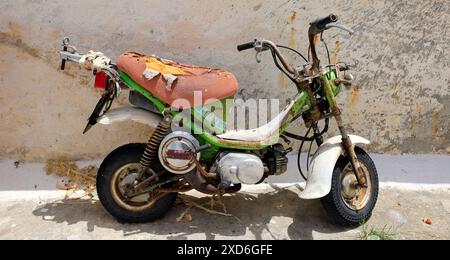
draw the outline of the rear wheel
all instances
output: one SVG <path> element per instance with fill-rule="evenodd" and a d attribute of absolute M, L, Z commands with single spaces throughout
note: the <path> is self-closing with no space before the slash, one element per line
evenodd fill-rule
<path fill-rule="evenodd" d="M 165 194 L 161 193 L 156 188 L 154 191 L 130 198 L 126 195 L 129 188 L 152 175 L 161 173 L 163 170 L 159 162 L 155 163 L 149 171 L 141 177 L 139 173 L 140 166 L 139 162 L 146 146 L 145 144 L 129 144 L 119 148 L 114 151 L 105 159 L 100 168 L 97 178 L 97 190 L 100 201 L 106 210 L 113 216 L 121 222 L 134 223 L 152 222 L 164 216 L 172 207 L 177 197 L 177 193 L 169 193 Z"/>
<path fill-rule="evenodd" d="M 356 147 L 355 150 L 357 157 L 364 171 L 367 182 L 367 187 L 362 187 L 359 185 L 348 158 L 341 156 L 335 167 L 332 178 L 332 185 L 330 193 L 325 197 L 321 199 L 323 206 L 331 217 L 339 223 L 348 226 L 357 226 L 362 224 L 370 218 L 377 201 L 379 189 L 379 183 L 377 171 L 374 162 L 366 152 L 360 148 Z"/>

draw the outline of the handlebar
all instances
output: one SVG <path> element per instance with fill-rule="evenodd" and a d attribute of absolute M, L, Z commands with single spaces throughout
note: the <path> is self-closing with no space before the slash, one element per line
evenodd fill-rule
<path fill-rule="evenodd" d="M 315 40 L 317 35 L 322 34 L 326 30 L 333 28 L 337 28 L 348 32 L 351 34 L 355 33 L 352 29 L 344 25 L 336 24 L 338 20 L 338 16 L 331 14 L 330 15 L 322 18 L 320 18 L 311 23 L 308 32 L 312 62 L 311 71 L 317 72 L 319 69 L 320 61 L 317 55 L 316 48 Z M 238 51 L 242 51 L 254 48 L 258 53 L 269 49 L 278 57 L 284 67 L 289 73 L 294 74 L 298 73 L 295 68 L 294 68 L 288 64 L 278 48 L 273 42 L 261 39 L 255 39 L 254 41 L 243 44 L 237 46 Z"/>
<path fill-rule="evenodd" d="M 77 53 L 71 53 L 67 51 L 60 51 L 59 54 L 60 54 L 60 58 L 65 65 L 66 60 L 67 61 L 68 61 L 76 63 L 80 63 L 81 58 L 82 60 L 82 55 Z"/>
<path fill-rule="evenodd" d="M 319 70 L 320 61 L 317 55 L 316 48 L 315 39 L 317 35 L 322 34 L 326 30 L 333 28 L 343 29 L 353 35 L 354 31 L 345 25 L 335 24 L 338 20 L 337 16 L 331 13 L 328 17 L 320 18 L 310 24 L 310 29 L 309 27 L 308 35 L 311 52 L 312 59 L 313 61 L 312 66 L 312 70 L 315 71 Z"/>
<path fill-rule="evenodd" d="M 288 64 L 288 63 L 281 53 L 276 44 L 270 41 L 259 38 L 257 38 L 252 42 L 251 42 L 243 44 L 237 46 L 238 51 L 242 51 L 255 48 L 256 49 L 258 53 L 264 51 L 268 50 L 270 49 L 279 59 L 286 70 L 290 73 L 295 74 L 295 69 Z"/>
<path fill-rule="evenodd" d="M 330 14 L 330 15 L 326 17 L 320 18 L 310 24 L 310 31 L 312 31 L 317 34 L 321 33 L 322 32 L 327 29 L 327 27 L 329 24 L 334 23 L 338 21 L 338 17 L 336 15 L 332 14 Z"/>
<path fill-rule="evenodd" d="M 95 65 L 91 64 L 96 62 L 95 61 L 95 60 L 86 65 L 86 59 L 89 55 L 90 54 L 84 55 L 77 53 L 73 53 L 69 51 L 60 51 L 59 54 L 63 65 L 67 62 L 71 62 L 76 63 L 82 65 L 85 69 L 92 70 L 101 70 L 105 72 L 108 76 L 118 82 L 120 81 L 120 76 L 116 69 L 115 70 L 115 65 L 112 64 L 107 66 L 103 66 L 99 67 L 99 64 Z M 98 58 L 101 59 L 106 58 L 106 56 L 102 56 Z"/>
<path fill-rule="evenodd" d="M 246 50 L 251 49 L 255 47 L 255 41 L 251 42 L 243 44 L 237 46 L 237 50 L 240 52 Z"/>
<path fill-rule="evenodd" d="M 347 26 L 342 24 L 328 24 L 326 27 L 327 30 L 332 28 L 336 28 L 346 31 L 351 35 L 354 34 L 354 30 Z"/>

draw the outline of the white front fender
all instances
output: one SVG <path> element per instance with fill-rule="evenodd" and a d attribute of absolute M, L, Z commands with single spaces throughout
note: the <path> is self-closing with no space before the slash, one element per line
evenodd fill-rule
<path fill-rule="evenodd" d="M 300 198 L 305 199 L 316 199 L 324 197 L 330 193 L 331 189 L 332 175 L 336 164 L 340 156 L 344 154 L 344 149 L 342 146 L 342 136 L 337 136 L 326 140 L 322 146 L 321 146 L 313 157 L 307 177 L 308 180 L 304 191 L 299 194 Z M 358 136 L 350 135 L 349 136 L 353 144 L 370 144 L 370 141 Z"/>
<path fill-rule="evenodd" d="M 97 119 L 97 123 L 104 125 L 110 125 L 114 123 L 128 121 L 132 121 L 143 124 L 153 127 L 157 127 L 157 126 L 162 119 L 162 116 L 139 108 L 131 107 L 123 107 L 121 108 L 113 109 Z"/>

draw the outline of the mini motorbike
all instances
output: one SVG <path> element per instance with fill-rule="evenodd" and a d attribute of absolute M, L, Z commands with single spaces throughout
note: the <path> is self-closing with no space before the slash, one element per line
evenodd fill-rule
<path fill-rule="evenodd" d="M 179 193 L 196 190 L 209 195 L 218 196 L 239 192 L 243 185 L 255 185 L 261 183 L 270 176 L 283 174 L 287 171 L 288 155 L 293 148 L 286 148 L 292 140 L 317 143 L 318 148 L 313 156 L 308 155 L 308 169 L 306 177 L 301 170 L 307 184 L 299 194 L 300 199 L 319 199 L 330 216 L 339 223 L 346 225 L 359 225 L 370 218 L 377 201 L 379 186 L 377 171 L 371 157 L 359 146 L 371 143 L 362 137 L 347 134 L 336 97 L 345 86 L 351 86 L 354 80 L 349 71 L 351 67 L 344 63 L 330 64 L 322 65 L 317 54 L 317 46 L 324 32 L 334 28 L 354 33 L 349 27 L 337 23 L 338 17 L 332 14 L 311 23 L 308 33 L 309 45 L 308 59 L 292 48 L 282 46 L 261 38 L 238 46 L 239 51 L 255 49 L 258 57 L 263 52 L 271 53 L 276 67 L 294 83 L 298 92 L 281 112 L 269 123 L 255 129 L 231 130 L 224 129 L 227 108 L 218 117 L 214 108 L 233 98 L 238 90 L 238 84 L 233 74 L 224 70 L 182 64 L 154 56 L 148 56 L 133 52 L 123 53 L 114 64 L 104 53 L 91 51 L 84 55 L 78 53 L 75 47 L 69 45 L 69 39 L 65 37 L 60 55 L 62 60 L 61 69 L 64 70 L 67 61 L 78 63 L 95 74 L 95 87 L 103 88 L 104 92 L 88 121 L 85 133 L 96 124 L 108 125 L 118 122 L 133 121 L 152 126 L 154 130 L 147 144 L 129 144 L 116 149 L 105 158 L 99 169 L 97 180 L 98 196 L 105 209 L 118 220 L 129 223 L 151 222 L 163 217 L 172 207 Z M 123 90 L 129 90 L 129 100 L 132 106 L 111 109 L 111 104 Z M 282 54 L 281 49 L 291 51 L 305 60 L 305 65 L 291 66 Z M 304 136 L 286 131 L 288 126 L 300 119 L 304 120 L 308 132 Z M 328 131 L 329 122 L 334 117 L 341 135 L 326 140 L 322 137 Z"/>

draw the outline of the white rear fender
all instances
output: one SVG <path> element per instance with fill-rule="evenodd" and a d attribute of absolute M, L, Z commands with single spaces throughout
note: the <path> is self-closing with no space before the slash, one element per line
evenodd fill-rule
<path fill-rule="evenodd" d="M 342 146 L 342 136 L 337 136 L 326 140 L 322 146 L 321 146 L 313 157 L 307 177 L 308 180 L 304 191 L 299 194 L 300 198 L 305 199 L 316 199 L 324 197 L 330 193 L 331 189 L 332 175 L 336 164 L 340 156 L 344 154 L 344 150 Z M 350 135 L 349 136 L 353 144 L 370 144 L 370 141 L 358 136 Z"/>
<path fill-rule="evenodd" d="M 162 116 L 139 108 L 131 107 L 123 107 L 111 110 L 104 115 L 98 118 L 97 121 L 100 124 L 105 125 L 109 125 L 120 122 L 131 121 L 147 125 L 156 128 L 162 119 Z"/>

